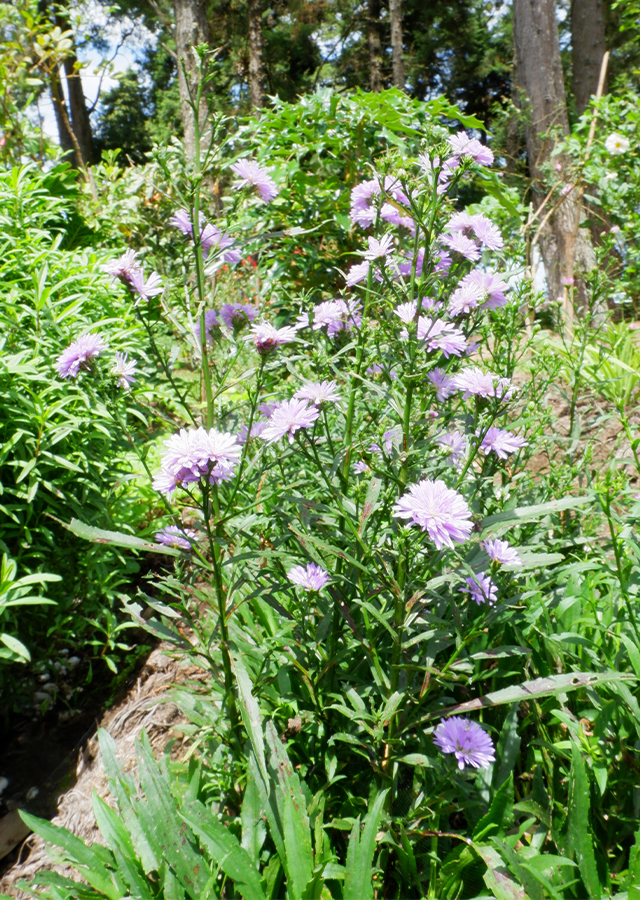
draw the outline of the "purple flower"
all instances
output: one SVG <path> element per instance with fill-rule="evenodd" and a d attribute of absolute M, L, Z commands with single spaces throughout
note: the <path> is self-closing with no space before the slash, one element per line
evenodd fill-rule
<path fill-rule="evenodd" d="M 459 466 L 466 456 L 468 447 L 466 436 L 457 430 L 452 432 L 439 435 L 435 440 L 440 446 L 448 448 L 450 452 L 448 459 L 449 464 L 459 468 Z"/>
<path fill-rule="evenodd" d="M 360 460 L 353 464 L 353 470 L 355 474 L 364 474 L 370 472 L 370 467 L 364 460 Z"/>
<path fill-rule="evenodd" d="M 340 396 L 337 392 L 335 383 L 328 381 L 308 383 L 304 385 L 293 394 L 293 399 L 303 399 L 311 401 L 315 406 L 330 402 L 339 402 Z"/>
<path fill-rule="evenodd" d="M 465 579 L 467 588 L 459 588 L 459 592 L 470 593 L 473 600 L 479 605 L 484 603 L 493 604 L 497 601 L 497 588 L 489 576 L 485 576 L 483 571 Z"/>
<path fill-rule="evenodd" d="M 494 224 L 486 217 L 480 214 L 473 217 L 474 221 L 473 228 L 476 237 L 482 246 L 486 247 L 490 250 L 495 251 L 502 249 L 504 242 L 498 227 Z"/>
<path fill-rule="evenodd" d="M 128 283 L 132 291 L 138 294 L 140 299 L 148 300 L 153 296 L 162 293 L 163 287 L 161 277 L 156 273 L 152 273 L 145 282 L 143 268 L 136 268 L 129 274 Z M 135 301 L 137 306 L 138 300 Z"/>
<path fill-rule="evenodd" d="M 204 215 L 200 212 L 200 244 L 205 260 L 211 249 L 225 250 L 235 244 L 234 240 L 224 233 L 216 226 L 206 222 Z M 192 218 L 186 209 L 180 209 L 169 219 L 169 224 L 177 228 L 184 234 L 193 238 L 193 229 Z M 238 251 L 230 250 L 222 256 L 224 261 L 230 264 L 238 263 L 241 257 Z"/>
<path fill-rule="evenodd" d="M 451 355 L 461 356 L 466 349 L 467 343 L 463 333 L 453 325 L 439 320 L 435 320 L 425 316 L 419 316 L 417 328 L 417 339 L 425 342 L 428 349 L 433 351 L 440 350 L 447 359 Z"/>
<path fill-rule="evenodd" d="M 397 267 L 398 275 L 407 277 L 411 277 L 414 255 L 408 252 L 403 255 L 408 261 L 403 263 L 399 263 Z M 415 257 L 416 263 L 416 277 L 421 277 L 423 268 L 425 251 L 423 247 L 420 247 Z"/>
<path fill-rule="evenodd" d="M 136 360 L 128 361 L 128 353 L 123 353 L 116 351 L 115 355 L 116 359 L 115 364 L 110 372 L 118 378 L 117 382 L 118 386 L 128 390 L 135 381 L 137 364 Z"/>
<path fill-rule="evenodd" d="M 360 312 L 363 304 L 357 299 L 353 298 L 346 301 L 342 299 L 321 302 L 314 307 L 312 314 L 312 326 L 314 331 L 326 326 L 328 335 L 332 337 L 342 330 L 349 331 L 360 326 L 362 319 Z M 309 327 L 309 314 L 302 314 L 298 319 L 297 328 Z"/>
<path fill-rule="evenodd" d="M 487 768 L 495 759 L 494 747 L 491 739 L 481 726 L 467 718 L 457 717 L 452 717 L 441 721 L 435 730 L 433 740 L 443 753 L 455 755 L 460 770 L 464 770 L 465 764 L 477 768 Z"/>
<path fill-rule="evenodd" d="M 518 565 L 522 563 L 520 556 L 514 548 L 510 546 L 508 542 L 496 538 L 482 541 L 482 545 L 490 559 L 504 565 Z"/>
<path fill-rule="evenodd" d="M 384 203 L 380 210 L 380 218 L 392 224 L 393 224 L 407 228 L 412 234 L 415 234 L 415 224 L 412 217 L 408 215 L 406 216 L 401 215 L 397 208 L 390 203 Z"/>
<path fill-rule="evenodd" d="M 436 398 L 441 403 L 454 393 L 456 388 L 453 383 L 453 378 L 449 376 L 439 367 L 435 367 L 431 372 L 427 373 L 427 379 L 433 384 L 436 389 Z"/>
<path fill-rule="evenodd" d="M 273 443 L 286 435 L 288 436 L 289 444 L 293 444 L 293 436 L 300 428 L 310 428 L 318 418 L 320 414 L 317 408 L 306 400 L 292 398 L 291 400 L 283 401 L 273 412 L 261 435 L 262 439 L 269 444 Z"/>
<path fill-rule="evenodd" d="M 456 158 L 465 157 L 473 159 L 478 164 L 486 166 L 493 164 L 494 156 L 491 150 L 476 139 L 472 139 L 463 131 L 459 131 L 455 136 L 451 136 L 447 139 Z"/>
<path fill-rule="evenodd" d="M 402 189 L 400 181 L 395 176 L 386 176 L 383 183 L 377 180 L 366 181 L 353 188 L 351 194 L 351 210 L 350 215 L 352 222 L 366 228 L 372 225 L 376 218 L 376 209 L 373 202 L 382 190 L 394 200 L 402 205 L 409 206 L 408 198 Z M 391 214 L 387 212 L 385 218 Z M 390 203 L 383 206 L 391 206 Z"/>
<path fill-rule="evenodd" d="M 293 583 L 298 585 L 307 591 L 319 591 L 329 582 L 330 577 L 324 569 L 314 563 L 310 563 L 305 567 L 299 565 L 292 568 L 287 574 L 288 579 Z"/>
<path fill-rule="evenodd" d="M 464 498 L 457 492 L 447 487 L 443 480 L 424 479 L 418 483 L 410 487 L 408 492 L 393 506 L 393 516 L 410 520 L 426 531 L 438 550 L 444 547 L 453 548 L 454 542 L 461 543 L 467 540 L 472 530 L 471 512 Z"/>
<path fill-rule="evenodd" d="M 363 255 L 365 260 L 371 261 L 388 256 L 391 251 L 393 240 L 392 234 L 386 234 L 380 240 L 370 236 L 368 239 L 368 248 Z"/>
<path fill-rule="evenodd" d="M 366 260 L 361 263 L 355 264 L 351 267 L 345 278 L 346 284 L 350 287 L 355 285 L 366 279 L 368 276 L 370 265 L 369 261 Z"/>
<path fill-rule="evenodd" d="M 477 292 L 478 296 L 478 302 L 486 309 L 495 309 L 505 306 L 507 301 L 505 293 L 508 289 L 506 282 L 495 274 L 475 269 L 461 280 L 458 290 L 462 289 Z M 456 296 L 457 290 L 451 298 Z"/>
<path fill-rule="evenodd" d="M 213 341 L 213 330 L 219 327 L 220 324 L 216 310 L 205 310 L 205 333 L 207 341 Z M 199 345 L 201 342 L 201 333 L 200 320 L 195 322 L 194 330 L 194 334 Z"/>
<path fill-rule="evenodd" d="M 248 439 L 256 438 L 261 436 L 267 423 L 265 422 L 258 421 L 252 423 L 250 434 L 247 425 L 241 426 L 237 436 L 238 443 L 244 445 Z"/>
<path fill-rule="evenodd" d="M 229 330 L 237 333 L 248 324 L 252 324 L 255 320 L 257 313 L 256 309 L 250 304 L 232 303 L 225 303 L 220 310 L 220 317 L 222 321 Z"/>
<path fill-rule="evenodd" d="M 100 266 L 101 270 L 107 274 L 111 275 L 112 279 L 120 278 L 128 283 L 129 277 L 133 270 L 139 268 L 139 264 L 137 260 L 137 250 L 129 249 L 120 257 Z"/>
<path fill-rule="evenodd" d="M 453 317 L 463 314 L 467 314 L 481 303 L 484 295 L 480 287 L 474 284 L 461 282 L 460 284 L 452 294 L 448 308 L 448 314 Z"/>
<path fill-rule="evenodd" d="M 402 442 L 402 430 L 399 426 L 395 426 L 384 432 L 382 436 L 382 440 L 384 445 L 384 450 L 388 456 L 390 455 L 394 447 L 399 448 Z M 383 451 L 379 444 L 373 442 L 369 447 L 369 452 L 382 455 Z"/>
<path fill-rule="evenodd" d="M 91 370 L 91 360 L 99 355 L 106 347 L 106 343 L 100 334 L 91 333 L 83 335 L 68 346 L 56 360 L 56 369 L 61 378 L 77 378 L 81 370 Z"/>
<path fill-rule="evenodd" d="M 509 379 L 500 377 L 491 373 L 486 373 L 477 367 L 468 367 L 453 376 L 452 382 L 455 389 L 463 391 L 465 400 L 474 395 L 485 397 L 495 397 L 507 400 L 513 396 L 514 390 Z"/>
<path fill-rule="evenodd" d="M 507 459 L 508 455 L 515 452 L 527 445 L 527 441 L 507 430 L 500 429 L 496 427 L 490 427 L 484 436 L 480 445 L 480 449 L 486 454 L 493 451 L 500 459 Z M 475 435 L 480 436 L 482 431 L 478 430 Z"/>
<path fill-rule="evenodd" d="M 184 550 L 191 550 L 197 537 L 196 532 L 190 529 L 181 529 L 174 525 L 170 525 L 162 529 L 155 534 L 155 540 L 159 543 L 171 547 Z"/>
<path fill-rule="evenodd" d="M 189 213 L 186 209 L 182 208 L 177 210 L 169 220 L 168 224 L 179 229 L 183 235 L 193 236 L 193 225 Z"/>
<path fill-rule="evenodd" d="M 239 461 L 241 449 L 235 436 L 229 433 L 222 433 L 212 429 L 207 432 L 203 427 L 188 430 L 183 429 L 164 442 L 167 450 L 161 462 L 161 468 L 153 483 L 154 489 L 169 495 L 179 486 L 198 482 L 202 478 L 207 478 L 210 484 L 218 484 L 233 477 L 235 466 Z"/>
<path fill-rule="evenodd" d="M 278 195 L 279 190 L 267 169 L 260 167 L 256 161 L 251 159 L 242 159 L 230 166 L 231 170 L 238 176 L 240 180 L 234 184 L 234 189 L 237 190 L 243 187 L 256 188 L 262 200 L 267 203 L 273 200 Z"/>
<path fill-rule="evenodd" d="M 457 252 L 467 259 L 473 261 L 477 261 L 480 257 L 480 251 L 475 241 L 456 231 L 452 235 L 443 237 L 443 241 L 453 252 Z"/>
<path fill-rule="evenodd" d="M 285 326 L 278 329 L 266 321 L 262 323 L 254 324 L 251 328 L 251 335 L 246 338 L 246 340 L 252 340 L 257 351 L 262 355 L 266 355 L 274 351 L 283 344 L 289 343 L 295 339 L 297 334 L 296 328 L 289 326 Z"/>

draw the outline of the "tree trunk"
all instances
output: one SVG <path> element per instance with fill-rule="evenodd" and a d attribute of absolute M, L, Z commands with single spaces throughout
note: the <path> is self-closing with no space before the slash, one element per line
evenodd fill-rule
<path fill-rule="evenodd" d="M 391 37 L 393 76 L 393 82 L 394 86 L 400 89 L 404 89 L 405 85 L 405 75 L 403 55 L 403 44 L 401 0 L 389 0 L 390 27 Z"/>
<path fill-rule="evenodd" d="M 582 115 L 588 105 L 591 96 L 596 94 L 602 60 L 606 49 L 604 8 L 602 0 L 572 0 L 571 9 L 573 88 L 577 114 Z"/>
<path fill-rule="evenodd" d="M 525 129 L 528 161 L 532 180 L 532 196 L 534 208 L 540 212 L 533 229 L 540 228 L 539 240 L 550 300 L 562 299 L 566 321 L 569 327 L 573 316 L 573 308 L 587 310 L 589 297 L 584 275 L 595 266 L 595 257 L 588 234 L 579 225 L 581 214 L 580 192 L 575 186 L 564 195 L 557 191 L 542 208 L 549 187 L 545 183 L 544 168 L 555 146 L 569 134 L 569 127 L 560 56 L 555 6 L 555 0 L 514 0 L 514 38 L 516 54 L 516 99 L 525 113 Z M 570 162 L 557 155 L 555 162 L 564 168 Z M 567 283 L 576 285 L 568 293 Z"/>
<path fill-rule="evenodd" d="M 59 137 L 60 146 L 64 154 L 68 154 L 67 160 L 76 168 L 80 167 L 76 156 L 73 139 L 70 131 L 69 124 L 69 118 L 66 107 L 66 103 L 60 78 L 60 72 L 55 68 L 50 75 L 50 86 L 55 116 Z"/>
<path fill-rule="evenodd" d="M 379 93 L 382 89 L 382 49 L 380 29 L 380 0 L 368 0 L 367 32 L 368 36 L 370 91 Z"/>
<path fill-rule="evenodd" d="M 262 22 L 263 0 L 249 0 L 248 8 L 249 18 L 249 97 L 251 109 L 258 110 L 264 106 L 264 67 Z"/>
<path fill-rule="evenodd" d="M 198 72 L 199 68 L 193 47 L 209 43 L 209 28 L 205 17 L 203 0 L 173 0 L 175 19 L 175 38 L 178 62 L 178 79 L 184 135 L 184 145 L 187 158 L 192 159 L 195 154 L 195 119 L 193 105 L 196 99 Z M 206 123 L 208 110 L 203 96 L 197 113 L 201 133 Z"/>
<path fill-rule="evenodd" d="M 79 145 L 85 166 L 94 162 L 93 137 L 89 113 L 87 107 L 80 75 L 74 66 L 77 59 L 74 52 L 70 57 L 65 58 L 64 65 L 69 98 L 70 118 L 72 128 Z"/>

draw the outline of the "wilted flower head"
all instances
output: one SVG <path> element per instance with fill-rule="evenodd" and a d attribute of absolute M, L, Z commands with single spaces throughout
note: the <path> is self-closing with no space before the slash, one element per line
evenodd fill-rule
<path fill-rule="evenodd" d="M 410 520 L 426 531 L 438 550 L 444 547 L 453 548 L 454 542 L 461 543 L 467 540 L 472 530 L 471 512 L 464 498 L 457 492 L 447 487 L 443 481 L 424 479 L 410 488 L 393 507 L 393 516 Z"/>
<path fill-rule="evenodd" d="M 293 341 L 296 337 L 296 328 L 289 326 L 285 326 L 278 329 L 267 322 L 254 324 L 251 328 L 251 335 L 246 338 L 246 340 L 252 340 L 257 351 L 262 355 L 266 355 L 272 352 L 282 345 Z"/>
<path fill-rule="evenodd" d="M 191 550 L 197 537 L 196 532 L 190 529 L 181 529 L 174 525 L 170 525 L 162 529 L 155 534 L 155 540 L 161 544 L 178 549 Z"/>
<path fill-rule="evenodd" d="M 309 383 L 304 385 L 294 393 L 293 397 L 297 399 L 305 399 L 311 401 L 315 406 L 329 402 L 337 402 L 341 399 L 337 391 L 335 382 L 326 381 Z"/>
<path fill-rule="evenodd" d="M 510 546 L 508 542 L 497 538 L 493 539 L 487 539 L 482 542 L 482 545 L 490 559 L 504 565 L 514 565 L 521 564 L 521 559 L 516 550 Z"/>
<path fill-rule="evenodd" d="M 76 378 L 82 369 L 89 370 L 91 365 L 91 360 L 99 355 L 106 348 L 106 344 L 101 335 L 92 333 L 83 335 L 68 346 L 56 360 L 56 369 L 61 378 Z"/>
<path fill-rule="evenodd" d="M 207 478 L 211 484 L 218 484 L 233 477 L 235 466 L 240 459 L 241 448 L 235 436 L 229 433 L 221 433 L 212 428 L 209 432 L 201 427 L 189 430 L 183 429 L 164 442 L 167 450 L 161 462 L 161 468 L 153 483 L 154 489 L 169 495 L 179 486 L 197 482 L 202 478 Z"/>
<path fill-rule="evenodd" d="M 452 717 L 446 720 L 441 721 L 435 730 L 433 740 L 443 753 L 455 755 L 460 770 L 464 769 L 465 765 L 470 765 L 476 768 L 485 768 L 495 761 L 494 747 L 491 739 L 481 726 L 467 718 L 457 717 Z"/>
<path fill-rule="evenodd" d="M 627 152 L 630 148 L 630 140 L 624 136 L 618 133 L 611 133 L 605 141 L 605 149 L 612 155 L 621 155 Z"/>
<path fill-rule="evenodd" d="M 242 159 L 230 166 L 231 170 L 238 176 L 240 180 L 234 184 L 234 189 L 238 190 L 244 187 L 255 188 L 263 201 L 268 203 L 278 195 L 279 190 L 267 169 L 260 167 L 256 161 L 251 159 Z"/>
<path fill-rule="evenodd" d="M 115 364 L 110 372 L 118 378 L 117 382 L 118 386 L 128 390 L 135 381 L 137 364 L 136 360 L 128 361 L 128 353 L 123 353 L 116 351 L 115 355 L 116 359 Z"/>
<path fill-rule="evenodd" d="M 311 427 L 320 414 L 317 408 L 306 400 L 295 398 L 281 402 L 272 413 L 261 435 L 265 442 L 270 444 L 287 435 L 291 445 L 293 442 L 293 436 L 299 429 Z"/>
<path fill-rule="evenodd" d="M 460 587 L 459 591 L 465 593 L 470 593 L 473 600 L 479 605 L 485 603 L 492 604 L 496 602 L 497 598 L 497 588 L 489 576 L 485 576 L 484 572 L 479 572 L 465 579 L 467 587 Z"/>
<path fill-rule="evenodd" d="M 455 158 L 471 158 L 478 164 L 487 166 L 493 164 L 494 156 L 492 151 L 478 140 L 469 138 L 463 130 L 454 135 L 450 136 L 447 140 L 451 147 Z"/>
<path fill-rule="evenodd" d="M 490 427 L 484 436 L 480 445 L 480 449 L 486 454 L 493 451 L 500 459 L 507 459 L 508 455 L 515 452 L 527 445 L 527 441 L 521 437 L 507 430 L 500 429 L 496 427 Z M 478 437 L 483 432 L 480 430 L 476 433 Z"/>
<path fill-rule="evenodd" d="M 327 584 L 330 578 L 327 572 L 317 564 L 313 563 L 309 563 L 306 567 L 299 565 L 292 568 L 287 574 L 288 579 L 293 583 L 298 585 L 308 591 L 319 591 Z"/>
<path fill-rule="evenodd" d="M 233 303 L 224 303 L 220 310 L 220 318 L 227 328 L 231 331 L 238 332 L 245 326 L 254 322 L 257 314 L 256 310 L 251 304 Z"/>

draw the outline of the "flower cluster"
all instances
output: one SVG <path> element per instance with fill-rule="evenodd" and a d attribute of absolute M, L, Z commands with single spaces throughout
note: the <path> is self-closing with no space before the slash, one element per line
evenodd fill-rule
<path fill-rule="evenodd" d="M 297 317 L 296 328 L 300 330 L 309 327 L 316 331 L 326 327 L 328 336 L 332 337 L 342 331 L 348 332 L 355 328 L 359 328 L 362 321 L 361 315 L 362 305 L 360 301 L 355 298 L 345 300 L 340 298 L 328 301 L 322 301 L 314 307 L 311 313 L 304 313 Z"/>
<path fill-rule="evenodd" d="M 170 496 L 178 487 L 198 482 L 203 478 L 212 485 L 216 485 L 233 477 L 241 452 L 241 447 L 234 435 L 220 432 L 214 429 L 206 431 L 203 427 L 189 430 L 184 429 L 164 442 L 168 450 L 162 458 L 160 472 L 156 475 L 153 484 L 155 490 Z"/>

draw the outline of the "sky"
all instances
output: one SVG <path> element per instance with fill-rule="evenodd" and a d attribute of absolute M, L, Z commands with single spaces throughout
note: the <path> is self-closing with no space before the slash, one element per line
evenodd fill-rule
<path fill-rule="evenodd" d="M 78 42 L 78 56 L 84 66 L 81 72 L 81 78 L 88 108 L 91 109 L 99 94 L 104 95 L 118 83 L 118 75 L 133 67 L 142 51 L 155 38 L 148 29 L 130 20 L 109 21 L 105 13 L 104 6 L 95 0 L 88 0 L 77 9 L 77 22 L 74 22 L 74 29 Z M 58 144 L 59 138 L 51 96 L 48 91 L 41 96 L 32 112 L 34 120 L 41 122 L 44 133 Z M 90 46 L 82 44 L 83 23 L 101 26 L 101 30 L 109 47 L 103 52 L 99 52 Z M 66 85 L 63 77 L 62 82 L 66 97 Z M 129 31 L 133 32 L 128 36 L 124 36 Z"/>

